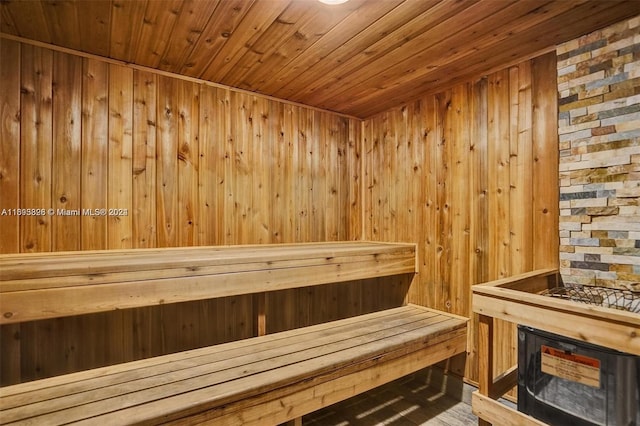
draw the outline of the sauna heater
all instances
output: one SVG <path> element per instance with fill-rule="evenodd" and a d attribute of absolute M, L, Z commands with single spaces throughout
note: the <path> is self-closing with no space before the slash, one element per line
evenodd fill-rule
<path fill-rule="evenodd" d="M 518 330 L 518 410 L 553 426 L 586 426 L 599 425 L 622 426 L 640 426 L 640 357 L 542 331 L 519 325 Z M 638 304 L 636 299 L 631 301 L 627 300 L 627 310 L 638 311 Z M 601 305 L 606 305 L 606 301 L 600 299 Z"/>

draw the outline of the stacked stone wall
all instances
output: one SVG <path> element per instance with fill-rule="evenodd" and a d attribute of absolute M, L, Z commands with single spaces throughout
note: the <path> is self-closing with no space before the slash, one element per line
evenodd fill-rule
<path fill-rule="evenodd" d="M 636 17 L 557 46 L 558 64 L 560 175 L 560 267 L 564 282 L 612 287 L 640 289 L 640 181 L 640 17 Z"/>

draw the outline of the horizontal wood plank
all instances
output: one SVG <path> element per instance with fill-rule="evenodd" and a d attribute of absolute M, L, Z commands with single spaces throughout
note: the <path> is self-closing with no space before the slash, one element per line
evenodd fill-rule
<path fill-rule="evenodd" d="M 472 405 L 473 413 L 492 424 L 504 426 L 547 426 L 547 424 L 531 417 L 518 411 L 514 410 L 499 402 L 481 394 L 476 390 L 472 395 Z"/>

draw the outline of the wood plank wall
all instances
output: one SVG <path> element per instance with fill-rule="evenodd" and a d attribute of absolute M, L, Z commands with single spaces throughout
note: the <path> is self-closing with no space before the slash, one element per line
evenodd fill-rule
<path fill-rule="evenodd" d="M 55 215 L 0 215 L 0 253 L 202 245 L 327 241 L 360 239 L 361 231 L 359 166 L 361 122 L 357 120 L 182 79 L 12 41 L 0 38 L 0 104 L 1 108 L 0 179 L 0 209 L 54 209 Z M 7 384 L 254 335 L 253 297 L 239 297 L 227 299 L 36 322 L 2 328 L 1 383 Z M 377 304 L 401 303 L 409 281 L 402 279 L 386 293 L 387 284 L 376 282 L 355 282 L 352 291 L 345 285 L 272 294 L 267 299 L 268 331 L 321 321 L 322 315 L 344 316 L 376 308 L 375 302 L 365 301 L 365 285 L 390 296 Z M 58 209 L 119 209 L 118 216 L 57 214 Z M 319 298 L 329 301 L 298 319 L 288 317 Z M 358 297 L 343 308 L 331 308 L 346 290 Z"/>
<path fill-rule="evenodd" d="M 419 249 L 419 276 L 410 289 L 409 301 L 470 317 L 471 285 L 538 268 L 558 266 L 558 239 L 553 233 L 558 230 L 558 199 L 557 98 L 555 86 L 555 53 L 551 53 L 423 99 L 404 107 L 391 110 L 364 121 L 364 179 L 365 239 L 391 241 L 417 242 Z M 497 369 L 515 364 L 515 332 L 501 323 L 498 327 L 501 359 L 497 360 Z M 473 331 L 477 322 L 474 318 L 466 363 L 449 366 L 473 381 L 477 379 L 477 337 Z"/>

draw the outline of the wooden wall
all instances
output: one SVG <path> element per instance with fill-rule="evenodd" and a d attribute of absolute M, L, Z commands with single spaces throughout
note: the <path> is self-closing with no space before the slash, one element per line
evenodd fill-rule
<path fill-rule="evenodd" d="M 202 245 L 325 241 L 358 239 L 361 235 L 359 164 L 361 123 L 357 120 L 150 71 L 19 43 L 0 38 L 0 212 L 0 253 Z M 250 336 L 255 333 L 253 297 L 235 298 L 37 322 L 2 328 L 1 383 L 6 384 Z M 387 292 L 376 280 L 353 285 L 355 306 L 334 309 L 325 304 L 297 320 L 283 314 L 299 312 L 297 306 L 310 306 L 312 299 L 334 301 L 344 292 L 344 285 L 268 295 L 269 331 L 321 321 L 322 315 L 343 316 L 375 308 L 376 302 L 365 302 L 363 286 L 378 288 L 390 300 L 403 301 L 396 287 Z M 118 216 L 63 216 L 57 209 L 120 209 Z M 19 216 L 10 209 L 54 209 L 54 214 Z"/>
<path fill-rule="evenodd" d="M 471 316 L 471 285 L 542 267 L 558 267 L 558 166 L 556 68 L 555 52 L 540 57 L 489 75 L 485 78 L 427 97 L 402 108 L 394 109 L 365 121 L 363 133 L 365 239 L 414 242 L 418 243 L 420 260 L 419 276 L 410 289 L 409 301 L 466 316 Z M 512 329 L 499 328 L 498 333 L 504 333 L 499 352 L 505 357 L 496 364 L 511 366 L 515 361 L 515 334 Z M 477 377 L 475 353 L 478 337 L 471 331 L 465 375 L 474 381 Z M 463 373 L 461 364 L 453 367 Z"/>
<path fill-rule="evenodd" d="M 122 209 L 127 212 L 118 216 L 63 216 L 58 214 L 35 217 L 0 216 L 0 227 L 12 230 L 0 244 L 1 253 L 141 247 L 318 241 L 359 238 L 358 183 L 349 172 L 357 170 L 360 123 L 356 120 L 220 88 L 2 39 L 2 149 L 1 208 Z"/>

